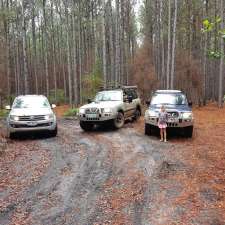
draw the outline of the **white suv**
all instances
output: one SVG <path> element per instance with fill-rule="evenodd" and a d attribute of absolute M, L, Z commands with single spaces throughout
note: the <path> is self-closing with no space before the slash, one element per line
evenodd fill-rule
<path fill-rule="evenodd" d="M 56 117 L 51 108 L 57 107 L 53 104 L 51 107 L 48 100 L 45 96 L 39 95 L 25 95 L 16 97 L 13 103 L 12 107 L 6 105 L 6 109 L 11 111 L 10 112 L 7 118 L 7 128 L 9 137 L 12 138 L 14 137 L 16 133 L 20 132 L 39 131 L 48 131 L 51 136 L 57 136 L 57 124 Z"/>
<path fill-rule="evenodd" d="M 123 127 L 125 120 L 129 118 L 138 119 L 141 115 L 141 101 L 138 95 L 136 86 L 132 87 L 127 86 L 122 88 L 106 90 L 98 92 L 93 102 L 89 100 L 89 104 L 82 106 L 79 110 L 79 115 L 80 125 L 83 130 L 88 131 L 92 129 L 95 124 L 100 124 L 110 122 L 114 127 L 118 129 Z"/>

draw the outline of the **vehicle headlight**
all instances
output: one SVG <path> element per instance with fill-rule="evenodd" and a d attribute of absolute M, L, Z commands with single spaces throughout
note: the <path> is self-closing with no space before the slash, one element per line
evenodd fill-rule
<path fill-rule="evenodd" d="M 182 117 L 183 115 L 183 119 L 192 119 L 193 117 L 193 113 L 191 112 L 187 112 L 183 113 Z"/>
<path fill-rule="evenodd" d="M 52 114 L 48 114 L 50 115 L 45 115 L 45 120 L 49 120 L 54 118 L 54 115 Z"/>
<path fill-rule="evenodd" d="M 19 117 L 17 116 L 12 116 L 11 114 L 10 119 L 14 121 L 19 121 Z"/>
<path fill-rule="evenodd" d="M 112 109 L 110 108 L 104 108 L 104 113 L 112 113 Z"/>
<path fill-rule="evenodd" d="M 80 108 L 79 111 L 80 114 L 85 114 L 85 109 L 84 108 Z"/>
<path fill-rule="evenodd" d="M 158 113 L 154 111 L 149 111 L 149 116 L 152 117 L 157 117 L 158 115 Z"/>

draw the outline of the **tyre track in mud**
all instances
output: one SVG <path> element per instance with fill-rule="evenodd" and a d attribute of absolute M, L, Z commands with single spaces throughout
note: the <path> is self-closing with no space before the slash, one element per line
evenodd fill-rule
<path fill-rule="evenodd" d="M 39 143 L 41 148 L 44 148 L 51 152 L 52 158 L 51 164 L 44 176 L 41 179 L 38 184 L 33 186 L 28 193 L 29 197 L 27 201 L 31 204 L 26 206 L 31 212 L 30 215 L 34 224 L 92 224 L 91 219 L 97 196 L 100 191 L 102 182 L 103 184 L 110 174 L 111 168 L 103 165 L 107 158 L 107 151 L 102 151 L 102 146 L 97 144 L 93 139 L 84 135 L 77 132 L 78 126 L 72 122 L 72 126 L 67 120 L 66 125 L 62 124 L 59 125 L 61 131 L 57 138 L 42 140 Z M 38 200 L 36 196 L 39 196 Z"/>
<path fill-rule="evenodd" d="M 110 167 L 110 171 L 108 171 L 108 176 L 104 183 L 111 182 L 111 187 L 110 188 L 103 186 L 100 194 L 97 199 L 101 199 L 99 205 L 101 205 L 101 200 L 108 202 L 101 208 L 97 204 L 91 216 L 94 219 L 90 219 L 88 224 L 135 224 L 139 225 L 144 224 L 149 224 L 147 215 L 149 210 L 147 206 L 150 201 L 152 192 L 149 187 L 151 178 L 160 166 L 166 160 L 168 160 L 165 152 L 168 146 L 137 133 L 133 128 L 128 126 L 118 131 L 106 130 L 99 130 L 88 133 L 81 132 L 78 126 L 76 130 L 79 134 L 86 137 L 91 143 L 91 148 L 98 146 L 107 155 L 106 160 Z M 125 186 L 124 191 L 132 192 L 132 195 L 123 196 L 123 192 L 121 190 L 121 186 Z M 138 184 L 135 185 L 139 185 L 142 187 L 137 187 L 131 183 L 133 182 Z M 92 143 L 98 143 L 94 147 Z M 111 206 L 118 203 L 116 207 Z M 125 178 L 130 176 L 130 180 Z M 99 174 L 99 178 L 103 175 Z"/>
<path fill-rule="evenodd" d="M 51 160 L 50 165 L 40 180 L 24 190 L 23 196 L 18 204 L 22 211 L 27 213 L 29 223 L 37 225 L 48 224 L 56 225 L 67 224 L 81 224 L 85 225 L 98 224 L 148 224 L 146 205 L 150 198 L 149 193 L 146 188 L 148 187 L 148 179 L 153 173 L 155 167 L 157 167 L 155 160 L 160 160 L 164 157 L 155 148 L 159 143 L 142 136 L 129 126 L 117 131 L 111 130 L 99 130 L 88 133 L 82 132 L 77 121 L 63 120 L 59 120 L 59 137 L 47 139 L 37 139 L 33 140 L 41 149 L 45 149 L 51 155 Z M 26 143 L 29 147 L 30 142 L 26 140 Z"/>
<path fill-rule="evenodd" d="M 157 173 L 160 166 L 166 160 L 171 160 L 166 154 L 166 150 L 168 147 L 168 145 L 164 145 L 155 140 L 137 133 L 135 129 L 129 129 L 134 127 L 129 125 L 118 132 L 108 133 L 100 133 L 101 140 L 111 145 L 115 155 L 114 158 L 114 175 L 122 177 L 123 186 L 128 185 L 129 188 L 129 182 L 133 183 L 132 176 L 138 175 L 137 179 L 139 187 L 134 186 L 127 190 L 124 191 L 129 191 L 134 192 L 135 195 L 139 195 L 140 198 L 132 198 L 132 196 L 128 196 L 128 200 L 127 198 L 128 203 L 124 205 L 127 215 L 122 216 L 118 217 L 124 219 L 122 221 L 114 220 L 112 224 L 135 224 L 133 225 L 149 224 L 149 205 L 152 204 L 151 200 L 151 196 L 154 195 L 154 190 L 155 189 L 151 190 L 152 185 L 151 183 L 155 173 Z M 114 200 L 120 202 L 120 198 L 117 198 Z M 123 179 L 123 177 L 130 177 L 130 179 Z M 114 190 L 118 187 L 114 186 Z M 141 191 L 141 193 L 137 192 Z"/>
<path fill-rule="evenodd" d="M 28 146 L 34 143 L 50 155 L 50 164 L 39 180 L 25 189 L 16 207 L 27 214 L 27 221 L 24 225 L 95 225 L 120 225 L 147 225 L 170 224 L 186 224 L 182 222 L 187 215 L 190 208 L 195 207 L 190 199 L 183 204 L 176 203 L 176 199 L 186 190 L 183 182 L 177 183 L 176 177 L 191 177 L 193 169 L 182 160 L 180 145 L 169 143 L 160 143 L 156 137 L 148 137 L 144 135 L 137 129 L 135 124 L 126 124 L 124 128 L 116 131 L 108 129 L 98 129 L 92 132 L 83 132 L 80 128 L 78 122 L 73 120 L 59 120 L 59 133 L 57 138 L 28 140 L 24 143 Z M 212 213 L 212 220 L 219 221 L 223 225 L 215 209 Z M 203 224 L 203 216 L 196 219 L 194 224 Z M 9 222 L 3 225 L 13 224 Z"/>

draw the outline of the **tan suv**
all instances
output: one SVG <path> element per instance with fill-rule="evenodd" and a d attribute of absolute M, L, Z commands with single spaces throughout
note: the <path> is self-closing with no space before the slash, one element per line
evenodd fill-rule
<path fill-rule="evenodd" d="M 138 119 L 141 115 L 141 101 L 138 95 L 137 88 L 136 86 L 124 86 L 126 87 L 105 90 L 98 92 L 96 96 L 93 101 L 89 101 L 89 104 L 80 107 L 79 111 L 79 115 L 80 125 L 83 130 L 87 131 L 92 129 L 95 124 L 103 124 L 109 121 L 114 127 L 118 129 L 123 127 L 125 120 L 130 118 L 134 119 Z"/>

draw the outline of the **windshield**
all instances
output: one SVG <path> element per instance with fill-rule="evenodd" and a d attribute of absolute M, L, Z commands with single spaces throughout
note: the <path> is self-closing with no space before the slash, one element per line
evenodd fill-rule
<path fill-rule="evenodd" d="M 187 100 L 185 95 L 183 94 L 156 94 L 152 97 L 151 104 L 152 105 L 187 105 Z"/>
<path fill-rule="evenodd" d="M 104 91 L 106 92 L 101 92 L 96 95 L 95 100 L 96 102 L 103 101 L 121 101 L 122 99 L 122 95 L 120 91 Z"/>
<path fill-rule="evenodd" d="M 16 98 L 13 104 L 12 108 L 16 109 L 29 108 L 50 108 L 50 106 L 48 100 L 45 98 L 39 98 L 33 97 L 35 98 L 29 97 L 31 98 L 27 97 L 26 98 L 20 97 L 22 98 Z"/>

